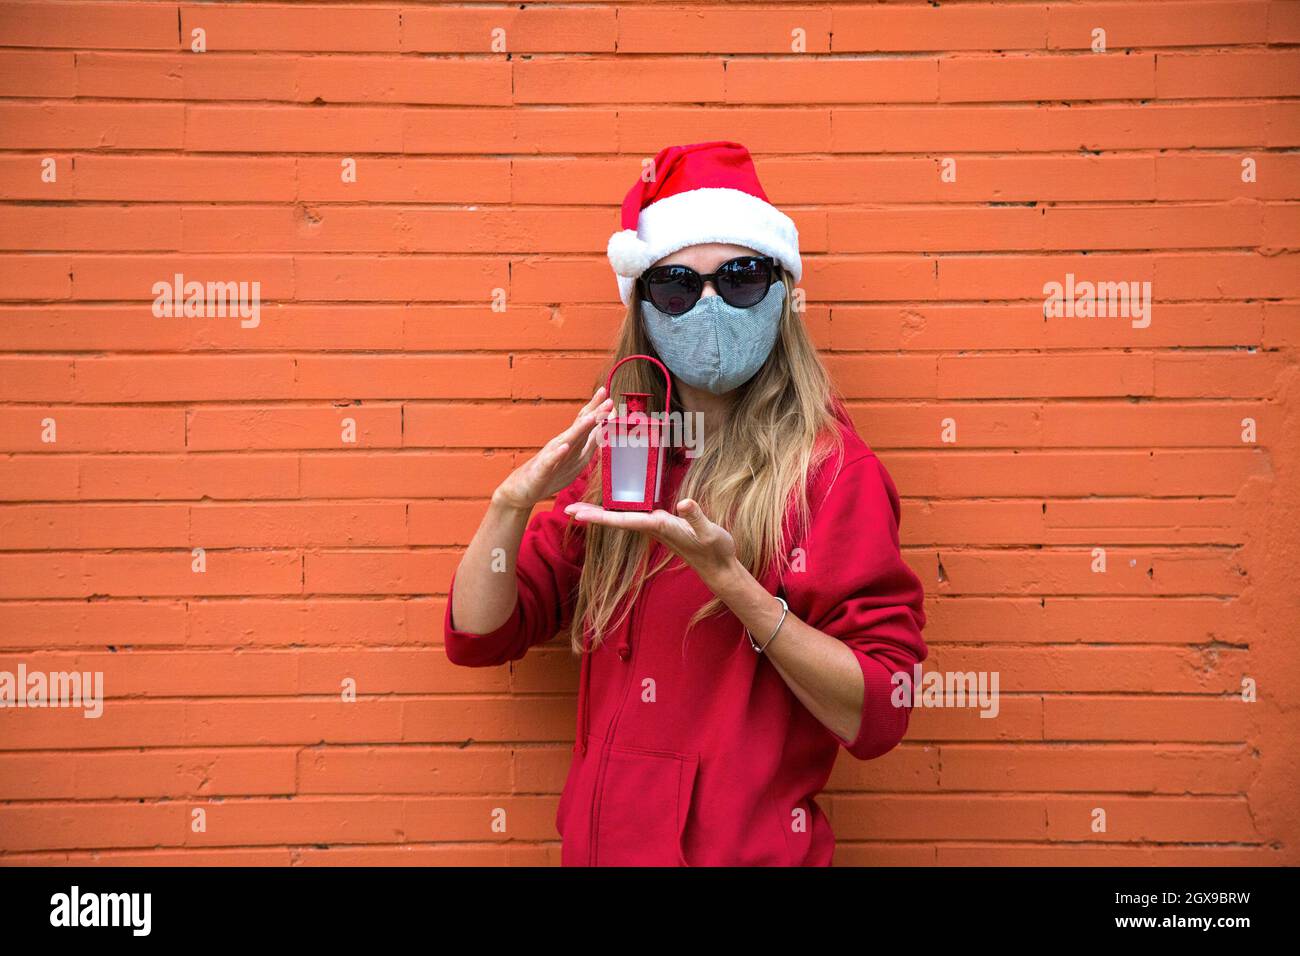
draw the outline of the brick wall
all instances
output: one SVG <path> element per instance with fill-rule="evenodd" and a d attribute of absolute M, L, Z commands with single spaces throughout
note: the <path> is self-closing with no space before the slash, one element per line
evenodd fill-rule
<path fill-rule="evenodd" d="M 603 249 L 641 160 L 666 144 L 729 137 L 752 148 L 769 195 L 798 221 L 806 260 L 807 321 L 853 411 L 905 496 L 904 550 L 928 591 L 930 670 L 998 672 L 1001 712 L 918 709 L 905 744 L 877 762 L 840 761 L 823 802 L 841 840 L 837 863 L 1297 863 L 1297 693 L 1300 269 L 1300 2 L 668 4 L 0 3 L 0 671 L 102 671 L 107 702 L 97 720 L 70 709 L 0 709 L 0 863 L 557 863 L 553 817 L 572 739 L 577 666 L 557 641 L 509 669 L 455 669 L 440 648 L 444 588 L 494 484 L 567 420 L 595 377 L 621 314 Z M 1149 325 L 1130 317 L 1044 316 L 1044 284 L 1074 280 L 1151 283 Z M 257 316 L 154 317 L 154 283 L 187 280 L 261 283 Z M 492 832 L 493 808 L 507 809 L 508 833 Z"/>

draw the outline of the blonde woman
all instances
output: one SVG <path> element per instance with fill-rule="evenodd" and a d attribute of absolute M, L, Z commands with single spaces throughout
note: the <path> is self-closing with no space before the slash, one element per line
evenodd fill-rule
<path fill-rule="evenodd" d="M 574 754 L 556 815 L 564 865 L 830 865 L 835 843 L 829 821 L 816 802 L 841 748 L 864 761 L 885 754 L 903 738 L 910 713 L 892 678 L 926 659 L 922 586 L 899 554 L 897 493 L 885 469 L 856 433 L 790 300 L 802 267 L 795 224 L 767 201 L 745 147 L 721 142 L 665 148 L 629 193 L 608 251 L 628 313 L 609 365 L 629 355 L 655 356 L 672 372 L 672 410 L 703 420 L 699 448 L 668 450 L 660 508 L 645 513 L 602 508 L 600 424 L 614 408 L 602 385 L 567 428 L 501 483 L 454 576 L 445 619 L 445 647 L 452 662 L 469 666 L 503 665 L 563 631 L 582 660 Z M 618 370 L 624 388 L 665 400 L 665 385 L 651 363 L 633 361 Z M 509 573 L 493 572 L 496 548 L 516 559 Z M 554 508 L 529 519 L 536 504 L 554 495 Z"/>

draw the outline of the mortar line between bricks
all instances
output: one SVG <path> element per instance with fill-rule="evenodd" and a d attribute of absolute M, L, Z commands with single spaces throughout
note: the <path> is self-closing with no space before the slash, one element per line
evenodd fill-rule
<path fill-rule="evenodd" d="M 1247 803 L 1246 797 L 1233 798 L 1227 794 L 1192 792 L 1147 793 L 1125 790 L 1028 791 L 966 790 L 884 790 L 838 791 L 827 789 L 820 796 L 852 800 L 952 798 L 1013 802 L 1035 803 L 1049 798 L 1056 802 L 1075 802 L 1104 796 L 1142 803 L 1152 802 Z M 196 794 L 146 802 L 144 806 L 163 807 L 194 802 L 230 805 L 279 801 L 324 805 L 341 802 L 467 802 L 491 799 L 553 800 L 559 797 L 559 791 L 461 791 L 457 793 L 421 793 L 417 791 L 384 791 L 377 793 L 322 791 L 300 791 L 232 796 L 221 794 Z M 94 798 L 53 797 L 48 799 L 5 800 L 4 806 L 22 809 L 69 806 L 106 808 L 140 806 L 136 797 Z M 1182 845 L 1182 841 L 1170 840 L 1169 844 Z M 393 841 L 398 846 L 408 841 Z"/>
<path fill-rule="evenodd" d="M 1205 93 L 1161 92 L 1158 83 L 1148 92 L 1127 91 L 1089 97 L 1045 88 L 1039 96 L 1032 91 L 1014 97 L 1006 95 L 966 97 L 945 95 L 848 99 L 840 97 L 802 101 L 788 98 L 749 100 L 739 93 L 709 92 L 703 98 L 658 99 L 594 99 L 580 92 L 533 92 L 519 99 L 514 89 L 510 99 L 457 99 L 444 102 L 415 99 L 339 99 L 320 102 L 298 98 L 257 97 L 239 98 L 186 98 L 182 96 L 118 96 L 80 93 L 67 96 L 8 94 L 0 97 L 0 102 L 98 106 L 143 105 L 200 111 L 223 109 L 295 109 L 321 112 L 369 110 L 382 113 L 408 108 L 415 112 L 543 112 L 560 109 L 587 110 L 625 114 L 656 108 L 749 111 L 813 109 L 828 110 L 863 108 L 881 109 L 1002 108 L 1038 105 L 1063 106 L 1070 104 L 1236 104 L 1295 97 L 1293 92 L 1254 92 L 1213 96 Z M 840 54 L 819 61 L 816 54 L 791 54 L 785 60 L 769 55 L 710 57 L 683 57 L 673 54 L 625 56 L 579 61 L 599 66 L 627 68 L 639 64 L 677 65 L 684 62 L 719 65 L 718 76 L 709 79 L 730 79 L 729 66 L 739 63 L 805 65 L 817 63 L 939 64 L 961 64 L 959 60 L 926 53 L 878 55 Z M 1273 55 L 1281 59 L 1300 50 L 1300 43 L 1292 42 L 1204 54 L 1224 60 Z M 501 62 L 488 53 L 478 58 L 451 53 L 445 56 L 415 54 L 412 61 L 449 64 Z M 1058 61 L 1063 57 L 1056 53 L 1038 57 L 991 57 L 986 62 L 998 64 Z M 534 63 L 552 62 L 568 66 L 577 61 L 572 54 L 513 54 L 531 56 Z M 267 49 L 266 59 L 289 57 L 305 59 L 296 51 Z M 93 55 L 126 55 L 133 51 L 85 49 L 76 52 Z M 1084 62 L 1099 56 L 1089 51 L 1074 51 L 1066 57 Z M 1130 56 L 1171 55 L 1172 50 L 1131 51 Z M 236 51 L 223 51 L 227 56 L 204 54 L 215 60 L 247 58 Z M 0 52 L 35 52 L 42 48 L 0 46 Z M 590 83 L 601 79 L 599 70 L 591 70 Z M 885 80 L 868 76 L 861 79 L 884 84 Z M 372 58 L 381 61 L 391 58 L 379 53 Z M 365 58 L 366 53 L 342 54 Z"/>

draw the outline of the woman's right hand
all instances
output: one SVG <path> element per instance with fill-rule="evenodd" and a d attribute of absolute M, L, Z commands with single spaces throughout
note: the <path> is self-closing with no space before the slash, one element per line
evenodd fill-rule
<path fill-rule="evenodd" d="M 600 386 L 567 429 L 554 437 L 533 457 L 513 471 L 494 492 L 493 500 L 513 508 L 530 511 L 537 503 L 550 497 L 567 486 L 576 478 L 593 454 L 598 440 L 599 422 L 613 410 L 613 400 L 605 396 L 605 386 Z"/>

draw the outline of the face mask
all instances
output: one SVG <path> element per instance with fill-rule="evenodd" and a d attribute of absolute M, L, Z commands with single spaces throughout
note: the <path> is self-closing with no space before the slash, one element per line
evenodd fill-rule
<path fill-rule="evenodd" d="M 667 316 L 645 300 L 641 301 L 641 314 L 647 335 L 663 362 L 683 382 L 714 394 L 723 394 L 747 382 L 762 366 L 773 348 L 779 328 L 786 292 L 783 283 L 776 281 L 763 300 L 748 309 L 730 306 L 718 295 L 703 297 L 691 310 L 678 316 Z"/>

